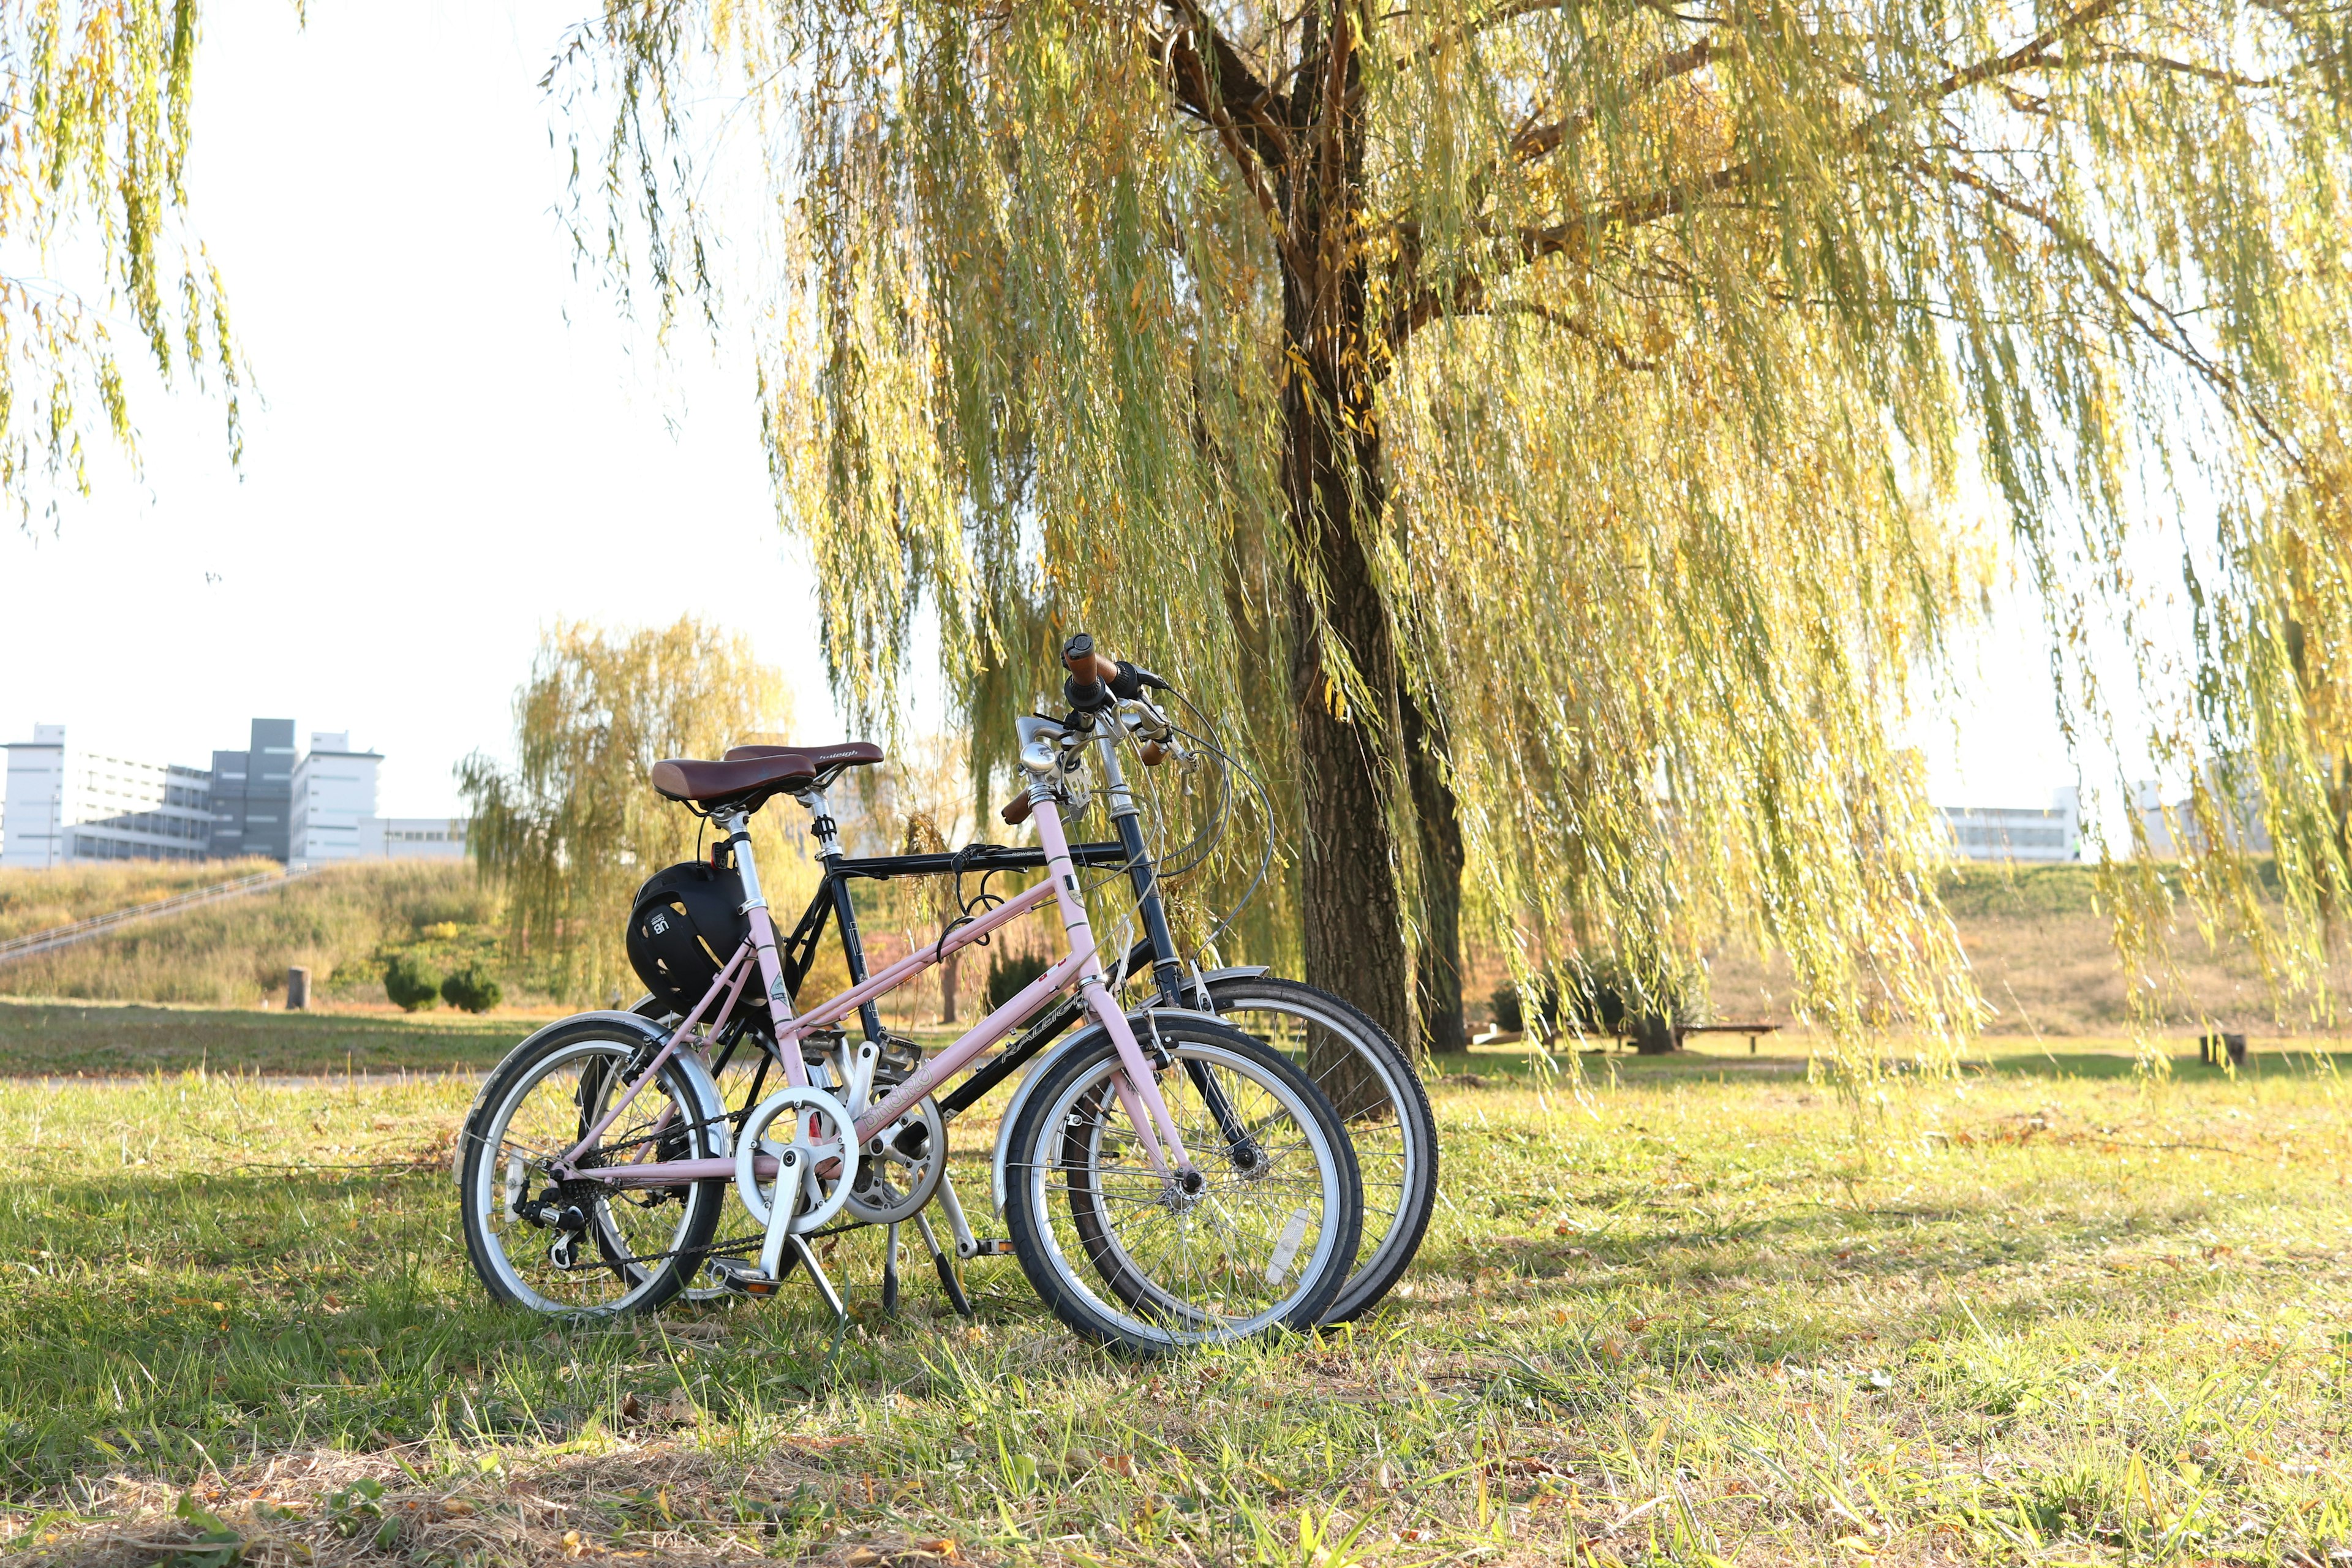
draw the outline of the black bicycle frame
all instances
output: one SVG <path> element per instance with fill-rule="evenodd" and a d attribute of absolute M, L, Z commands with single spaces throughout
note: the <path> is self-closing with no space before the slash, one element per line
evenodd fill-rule
<path fill-rule="evenodd" d="M 1043 849 L 976 844 L 961 851 L 835 858 L 825 861 L 826 876 L 793 931 L 780 944 L 779 959 L 783 979 L 794 994 L 814 963 L 827 921 L 837 922 L 852 984 L 869 978 L 850 889 L 851 881 L 1044 868 Z M 1121 841 L 1073 844 L 1070 857 L 1081 866 L 1124 868 L 1134 889 L 1148 936 L 1132 945 L 1120 972 L 1122 980 L 1157 959 L 1161 988 L 1173 1000 L 1180 999 L 1181 972 L 1159 893 L 1154 868 L 1134 819 L 1120 818 Z M 1031 1060 L 1083 1016 L 1083 1003 L 1076 994 L 1067 994 L 937 1102 L 943 1120 L 951 1121 Z M 870 1004 L 859 1014 L 868 1039 L 879 1043 L 883 1034 L 876 1010 Z"/>

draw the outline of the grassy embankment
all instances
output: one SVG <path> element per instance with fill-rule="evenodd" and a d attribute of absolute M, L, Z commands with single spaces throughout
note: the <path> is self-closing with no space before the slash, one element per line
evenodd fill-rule
<path fill-rule="evenodd" d="M 283 995 L 288 967 L 307 965 L 321 1002 L 384 1005 L 380 960 L 389 949 L 417 946 L 429 957 L 454 962 L 492 950 L 498 938 L 499 900 L 464 864 L 379 862 L 330 868 L 277 888 L 145 921 L 67 948 L 0 965 L 0 995 L 251 1007 Z M 0 872 L 0 923 L 25 930 L 42 929 L 184 889 L 164 884 L 153 867 Z M 170 873 L 188 887 L 217 882 L 269 862 L 237 862 Z"/>
<path fill-rule="evenodd" d="M 1972 966 L 1980 995 L 1992 1010 L 1985 1029 L 1994 1036 L 2051 1037 L 2112 1036 L 2130 1031 L 2129 979 L 2117 964 L 2110 917 L 2097 907 L 2095 867 L 2065 865 L 2025 868 L 1968 867 L 1947 877 L 1940 891 Z M 2263 1034 L 2313 1026 L 2294 1016 L 2276 1018 L 2253 952 L 2242 937 L 2223 931 L 2210 944 L 2185 909 L 2178 909 L 2167 939 L 2173 974 L 2158 1002 L 2161 1020 L 2171 1030 L 2191 1032 L 2210 1026 Z M 1712 1011 L 1719 1019 L 1786 1018 L 1790 987 L 1787 967 L 1731 950 L 1717 955 L 1711 968 Z M 2352 965 L 2339 956 L 2331 981 L 2336 995 L 2352 994 Z"/>
<path fill-rule="evenodd" d="M 298 1088 L 173 1078 L 131 1086 L 0 1087 L 18 1152 L 0 1186 L 0 1536 L 9 1555 L 153 1563 L 198 1528 L 175 1510 L 184 1493 L 252 1544 L 248 1562 L 539 1562 L 642 1553 L 671 1563 L 760 1554 L 875 1564 L 965 1561 L 1127 1563 L 2100 1562 L 2331 1563 L 2352 1544 L 2351 1140 L 2332 1065 L 2288 1054 L 2152 1088 L 2013 1046 L 1965 1081 L 1910 1087 L 1862 1147 L 1837 1102 L 1781 1064 L 1622 1061 L 1583 1092 L 1441 1086 L 1447 1197 L 1409 1288 L 1374 1320 L 1319 1342 L 1127 1365 L 1080 1348 L 1042 1311 L 1009 1261 L 973 1266 L 981 1324 L 955 1322 L 919 1273 L 898 1321 L 870 1314 L 838 1342 L 799 1289 L 774 1307 L 679 1310 L 645 1323 L 565 1330 L 490 1310 L 466 1270 L 444 1163 L 467 1080 Z M 873 1251 L 849 1239 L 835 1262 L 870 1299 Z M 992 1130 L 961 1124 L 967 1159 Z"/>

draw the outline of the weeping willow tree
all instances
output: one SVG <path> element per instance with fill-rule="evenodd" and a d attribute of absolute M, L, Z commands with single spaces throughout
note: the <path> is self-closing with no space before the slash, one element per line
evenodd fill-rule
<path fill-rule="evenodd" d="M 1457 894 L 1528 962 L 1588 952 L 1656 973 L 1727 932 L 1784 950 L 1807 1013 L 1849 1040 L 1897 1016 L 1948 1040 L 1977 1007 L 1932 882 L 1944 847 L 1905 735 L 2006 560 L 2047 608 L 2055 700 L 2078 737 L 2116 739 L 2116 669 L 2156 699 L 2155 742 L 2253 772 L 2289 895 L 2271 952 L 2307 983 L 2347 870 L 2326 776 L 2347 739 L 2344 186 L 2348 166 L 2339 6 L 2297 0 L 1302 0 L 1298 3 L 617 0 L 572 38 L 552 76 L 604 174 L 581 224 L 625 294 L 757 334 L 764 426 L 783 519 L 813 549 L 836 684 L 866 711 L 896 708 L 910 625 L 936 615 L 947 677 L 970 701 L 982 762 L 1061 631 L 1083 627 L 1181 678 L 1276 777 L 1297 867 L 1307 972 L 1396 1026 L 1458 1030 Z M 709 204 L 698 156 L 752 138 L 772 221 L 751 237 Z M 2215 834 L 2191 889 L 2229 898 L 2228 835 Z M 2176 668 L 2160 616 L 2167 590 L 2194 605 Z"/>
<path fill-rule="evenodd" d="M 183 378 L 215 382 L 224 395 L 232 461 L 241 457 L 240 390 L 244 378 L 219 275 L 189 229 L 184 184 L 199 16 L 195 0 L 0 0 L 0 82 L 5 82 L 7 124 L 0 138 L 0 493 L 28 527 L 33 511 L 65 492 L 89 493 L 92 437 L 104 437 L 135 463 L 138 449 L 119 340 L 129 338 L 167 386 Z"/>
<path fill-rule="evenodd" d="M 508 923 L 518 958 L 528 958 L 557 995 L 601 1002 L 637 989 L 623 949 L 624 928 L 636 887 L 662 867 L 695 857 L 704 841 L 703 824 L 683 806 L 659 797 L 646 781 L 653 763 L 666 757 L 717 757 L 734 744 L 772 740 L 789 718 L 788 695 L 779 672 L 759 662 L 747 641 L 687 616 L 671 626 L 619 633 L 577 622 L 548 631 L 515 701 L 515 766 L 510 772 L 478 752 L 456 770 L 471 815 L 467 847 L 479 872 L 509 894 Z M 811 881 L 806 858 L 785 847 L 779 814 L 770 811 L 754 819 L 754 846 L 770 895 L 785 907 Z"/>

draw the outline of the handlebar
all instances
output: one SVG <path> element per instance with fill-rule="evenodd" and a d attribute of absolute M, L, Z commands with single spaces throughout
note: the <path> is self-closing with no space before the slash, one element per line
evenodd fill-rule
<path fill-rule="evenodd" d="M 1145 689 L 1168 690 L 1171 683 L 1155 673 L 1127 661 L 1113 659 L 1099 651 L 1091 634 L 1078 633 L 1068 639 L 1063 651 L 1063 662 L 1069 674 L 1065 685 L 1065 696 L 1074 710 L 1090 713 L 1108 708 L 1116 701 L 1139 700 Z"/>

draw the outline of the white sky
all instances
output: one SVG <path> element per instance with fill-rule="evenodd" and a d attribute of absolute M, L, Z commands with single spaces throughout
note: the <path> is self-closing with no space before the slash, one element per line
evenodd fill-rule
<path fill-rule="evenodd" d="M 775 530 L 745 356 L 663 366 L 593 286 L 572 279 L 569 240 L 556 215 L 565 168 L 537 81 L 581 0 L 413 0 L 396 8 L 315 0 L 301 29 L 289 0 L 231 0 L 206 9 L 191 188 L 196 226 L 223 270 L 266 405 L 250 405 L 244 478 L 229 471 L 215 405 L 191 395 L 141 397 L 144 481 L 120 476 L 35 539 L 0 523 L 0 738 L 27 739 L 36 721 L 140 758 L 204 764 L 214 747 L 242 747 L 251 716 L 288 717 L 385 752 L 380 809 L 394 816 L 456 811 L 451 765 L 470 750 L 508 751 L 510 701 L 544 625 L 565 616 L 643 625 L 692 611 L 743 633 L 794 681 L 803 731 L 835 730 L 818 661 L 812 576 Z M 1939 802 L 2040 805 L 2073 776 L 2053 721 L 2039 629 L 2023 619 L 1984 643 L 1977 700 L 1925 735 Z"/>

